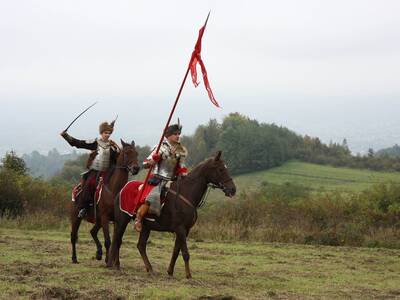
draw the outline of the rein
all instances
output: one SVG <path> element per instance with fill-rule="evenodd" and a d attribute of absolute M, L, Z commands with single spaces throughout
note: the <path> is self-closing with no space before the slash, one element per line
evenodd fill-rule
<path fill-rule="evenodd" d="M 176 196 L 189 206 L 193 208 L 196 208 L 187 198 L 182 195 L 171 189 L 167 192 L 169 192 L 174 195 Z"/>
<path fill-rule="evenodd" d="M 127 171 L 127 172 L 132 174 L 133 176 L 133 170 L 130 166 L 126 165 L 120 166 L 115 165 L 112 169 L 113 169 L 112 172 L 117 169 L 122 169 Z M 108 193 L 111 194 L 112 194 L 111 190 L 109 189 L 108 184 L 104 183 L 103 186 Z M 123 153 L 124 157 L 124 161 L 125 159 L 125 157 L 126 153 Z"/>
<path fill-rule="evenodd" d="M 225 176 L 225 178 L 217 183 L 207 183 L 207 189 L 196 206 L 188 199 L 182 195 L 180 193 L 180 180 L 179 176 L 178 179 L 176 183 L 176 191 L 170 188 L 167 193 L 171 192 L 171 194 L 175 195 L 177 200 L 179 198 L 190 207 L 195 209 L 203 207 L 205 205 L 207 198 L 208 200 L 209 193 L 211 189 L 220 189 L 224 191 L 225 191 L 225 184 L 233 179 L 229 176 Z M 196 178 L 190 177 L 190 173 L 185 179 L 186 179 L 193 182 L 197 179 Z"/>
<path fill-rule="evenodd" d="M 169 192 L 174 195 L 175 195 L 178 200 L 178 198 L 180 199 L 189 206 L 195 209 L 203 207 L 206 202 L 207 199 L 210 191 L 212 189 L 223 189 L 223 184 L 215 185 L 217 184 L 210 183 L 208 184 L 207 185 L 207 190 L 203 195 L 198 205 L 195 207 L 190 200 L 189 200 L 181 194 L 180 195 L 179 190 L 178 188 L 178 192 L 171 189 L 168 190 L 168 194 Z"/>

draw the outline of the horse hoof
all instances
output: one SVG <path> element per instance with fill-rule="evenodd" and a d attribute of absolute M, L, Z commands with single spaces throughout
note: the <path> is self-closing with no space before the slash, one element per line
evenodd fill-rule
<path fill-rule="evenodd" d="M 167 272 L 170 277 L 174 276 L 173 275 L 173 271 L 169 271 L 169 269 Z"/>
<path fill-rule="evenodd" d="M 73 259 L 72 262 L 74 264 L 78 264 L 80 263 L 76 260 L 78 259 Z"/>
<path fill-rule="evenodd" d="M 187 274 L 186 277 L 188 279 L 192 279 L 192 275 L 191 274 Z"/>
<path fill-rule="evenodd" d="M 98 253 L 96 253 L 96 260 L 100 260 L 98 261 L 102 260 L 102 254 Z"/>
<path fill-rule="evenodd" d="M 107 261 L 106 263 L 106 267 L 109 268 L 113 268 L 113 264 L 112 261 Z"/>

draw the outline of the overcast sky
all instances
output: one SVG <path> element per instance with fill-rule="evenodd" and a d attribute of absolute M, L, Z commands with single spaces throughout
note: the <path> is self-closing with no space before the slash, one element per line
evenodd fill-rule
<path fill-rule="evenodd" d="M 186 69 L 198 32 L 209 10 L 211 15 L 203 41 L 202 56 L 207 68 L 211 85 L 222 110 L 211 105 L 202 83 L 197 89 L 187 80 L 176 114 L 184 125 L 184 133 L 190 134 L 200 124 L 206 123 L 210 118 L 221 119 L 231 112 L 237 111 L 263 122 L 281 124 L 299 133 L 319 136 L 325 141 L 340 141 L 346 137 L 353 151 L 365 151 L 369 147 L 378 148 L 400 143 L 400 83 L 400 1 L 319 1 L 160 1 L 18 1 L 0 1 L 0 154 L 13 148 L 20 153 L 36 150 L 45 151 L 55 147 L 64 152 L 71 148 L 57 135 L 80 111 L 95 101 L 100 102 L 72 126 L 69 133 L 79 138 L 96 138 L 99 122 L 119 116 L 114 138 L 135 139 L 138 144 L 156 144 Z"/>

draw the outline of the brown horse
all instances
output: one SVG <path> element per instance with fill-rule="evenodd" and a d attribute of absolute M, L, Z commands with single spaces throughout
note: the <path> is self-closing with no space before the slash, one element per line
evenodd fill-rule
<path fill-rule="evenodd" d="M 201 163 L 192 170 L 188 175 L 173 182 L 166 196 L 166 200 L 160 216 L 155 218 L 156 221 L 144 220 L 142 230 L 140 234 L 137 246 L 145 265 L 147 272 L 153 273 L 152 267 L 146 253 L 146 246 L 151 230 L 170 232 L 176 233 L 175 245 L 168 270 L 169 275 L 173 275 L 175 264 L 181 250 L 185 265 L 186 277 L 191 279 L 191 274 L 189 266 L 189 254 L 186 240 L 190 230 L 197 220 L 197 210 L 209 185 L 222 189 L 227 197 L 233 197 L 236 192 L 236 187 L 221 157 L 221 151 L 219 151 L 216 156 Z M 127 225 L 132 218 L 120 210 L 119 203 L 120 199 L 115 200 L 115 225 L 110 257 L 107 266 L 110 267 L 114 266 L 119 268 L 120 264 L 119 259 L 119 250 L 122 243 L 122 238 Z"/>
<path fill-rule="evenodd" d="M 90 231 L 92 237 L 96 244 L 97 249 L 96 254 L 96 259 L 101 260 L 102 258 L 102 246 L 97 236 L 99 230 L 102 226 L 105 240 L 106 256 L 106 261 L 110 246 L 109 221 L 113 220 L 114 210 L 114 200 L 115 196 L 126 183 L 128 179 L 128 174 L 130 171 L 132 175 L 136 175 L 140 169 L 137 158 L 138 154 L 135 149 L 135 145 L 133 140 L 131 144 L 125 143 L 121 138 L 122 149 L 118 156 L 116 164 L 108 182 L 103 186 L 98 206 L 95 212 L 92 207 L 85 218 L 89 222 L 96 221 L 93 227 Z M 78 231 L 82 219 L 78 217 L 78 208 L 74 201 L 70 212 L 71 226 L 72 261 L 74 263 L 78 263 L 76 252 L 76 243 L 78 239 Z"/>

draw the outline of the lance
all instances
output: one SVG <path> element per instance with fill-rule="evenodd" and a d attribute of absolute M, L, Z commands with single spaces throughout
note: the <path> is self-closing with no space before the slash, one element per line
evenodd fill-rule
<path fill-rule="evenodd" d="M 180 87 L 176 98 L 170 113 L 163 131 L 156 149 L 156 151 L 157 155 L 159 151 L 162 143 L 164 139 L 165 133 L 169 125 L 179 100 L 188 75 L 190 70 L 190 68 L 193 58 L 193 54 L 192 54 L 185 74 Z M 140 193 L 139 199 L 142 199 L 143 194 L 151 173 L 153 169 L 154 165 L 151 165 L 147 173 L 142 189 Z M 210 12 L 209 12 L 204 25 L 204 30 L 206 26 L 210 15 Z"/>
<path fill-rule="evenodd" d="M 75 118 L 67 127 L 64 131 L 64 132 L 68 132 L 67 131 L 77 119 L 81 116 L 92 107 L 98 103 L 97 101 L 95 102 L 91 105 L 88 107 Z"/>

